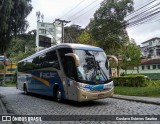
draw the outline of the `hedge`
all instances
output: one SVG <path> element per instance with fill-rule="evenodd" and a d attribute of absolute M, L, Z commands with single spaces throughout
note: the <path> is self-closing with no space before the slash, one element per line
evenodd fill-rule
<path fill-rule="evenodd" d="M 135 87 L 143 87 L 147 86 L 148 78 L 147 78 L 143 75 L 134 75 L 132 76 L 126 76 L 114 77 L 113 79 L 115 87 L 116 86 L 120 86 Z"/>

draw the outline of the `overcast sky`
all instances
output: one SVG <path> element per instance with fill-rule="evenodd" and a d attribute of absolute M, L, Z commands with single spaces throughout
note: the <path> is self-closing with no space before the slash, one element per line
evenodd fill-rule
<path fill-rule="evenodd" d="M 55 19 L 59 18 L 64 19 L 72 22 L 69 24 L 77 24 L 83 27 L 85 27 L 89 22 L 90 18 L 92 18 L 95 11 L 99 8 L 100 4 L 103 0 L 32 0 L 32 3 L 33 9 L 31 13 L 28 17 L 29 24 L 30 26 L 28 30 L 36 29 L 36 20 L 37 22 L 36 16 L 36 12 L 39 11 L 44 14 L 44 22 L 54 22 Z M 131 38 L 135 39 L 137 44 L 140 45 L 141 43 L 154 37 L 160 37 L 160 20 L 155 22 L 153 21 L 152 21 L 148 23 L 139 25 L 132 28 L 128 28 L 127 30 L 130 37 Z M 134 0 L 134 5 L 135 9 L 140 7 L 144 5 L 151 0 Z M 78 3 L 82 3 L 74 9 L 75 10 L 69 11 L 74 8 Z M 159 1 L 160 3 L 160 0 L 156 0 Z"/>

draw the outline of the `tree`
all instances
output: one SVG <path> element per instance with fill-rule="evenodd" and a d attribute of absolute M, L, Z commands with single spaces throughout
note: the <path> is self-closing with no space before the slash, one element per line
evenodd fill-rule
<path fill-rule="evenodd" d="M 123 19 L 126 17 L 127 13 L 130 13 L 133 9 L 133 1 L 131 0 L 104 0 L 101 4 L 100 8 L 95 12 L 94 17 L 90 22 L 87 28 L 91 33 L 93 37 L 97 42 L 99 46 L 103 48 L 107 53 L 111 53 L 111 54 L 115 53 L 115 51 L 123 45 L 127 43 L 129 40 L 126 29 L 125 29 L 127 24 L 125 20 Z"/>
<path fill-rule="evenodd" d="M 133 69 L 135 67 L 137 67 L 137 73 L 139 70 L 139 68 L 138 68 L 140 64 L 141 60 L 141 52 L 139 48 L 136 44 L 134 40 L 132 39 L 129 44 L 127 44 L 124 48 L 123 50 L 122 48 L 121 60 L 122 58 L 121 65 L 122 69 L 124 69 L 127 74 L 127 70 L 128 68 Z"/>
<path fill-rule="evenodd" d="M 96 46 L 97 45 L 96 41 L 92 38 L 92 36 L 90 32 L 86 30 L 84 30 L 80 35 L 77 40 L 78 42 L 79 43 L 84 44 L 88 44 Z"/>
<path fill-rule="evenodd" d="M 26 18 L 31 11 L 32 9 L 31 0 L 1 0 L 0 3 L 0 54 L 3 54 L 6 50 L 13 36 L 15 36 L 22 33 L 26 30 L 28 26 L 28 22 L 27 22 Z"/>
<path fill-rule="evenodd" d="M 81 29 L 80 26 L 76 25 L 70 25 L 72 26 L 66 27 L 64 28 L 65 34 L 64 39 L 66 40 L 63 40 L 67 43 L 78 43 L 78 38 L 84 29 Z"/>
<path fill-rule="evenodd" d="M 7 55 L 13 62 L 17 62 L 22 59 L 28 56 L 33 54 L 34 52 L 35 54 L 35 41 L 36 33 L 32 34 L 29 32 L 30 33 L 18 35 L 16 38 L 12 38 L 12 41 L 11 41 L 7 50 Z"/>

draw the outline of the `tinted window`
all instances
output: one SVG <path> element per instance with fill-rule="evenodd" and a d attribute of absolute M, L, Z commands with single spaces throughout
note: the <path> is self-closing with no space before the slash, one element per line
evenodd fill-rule
<path fill-rule="evenodd" d="M 18 64 L 18 70 L 21 71 L 25 71 L 38 69 L 52 67 L 58 69 L 59 69 L 59 64 L 57 56 L 56 51 L 52 51 L 45 53 L 33 58 L 31 58 L 25 61 Z"/>
<path fill-rule="evenodd" d="M 35 69 L 42 68 L 55 67 L 53 68 L 59 69 L 59 64 L 57 56 L 56 51 L 52 51 L 45 53 L 38 56 L 33 59 L 33 63 L 37 65 L 34 67 Z"/>
<path fill-rule="evenodd" d="M 62 48 L 58 50 L 61 60 L 61 61 L 63 68 L 64 71 L 66 75 L 67 76 L 73 79 L 76 79 L 77 76 L 75 72 L 76 72 L 76 69 L 74 59 L 71 57 L 66 57 L 65 54 L 69 53 L 73 53 L 72 49 L 68 48 Z"/>
<path fill-rule="evenodd" d="M 142 66 L 142 70 L 144 70 L 144 66 Z"/>
<path fill-rule="evenodd" d="M 46 66 L 49 67 L 53 67 L 57 69 L 61 68 L 59 66 L 58 58 L 56 52 L 57 51 L 51 51 L 47 53 L 46 54 L 45 60 L 46 62 Z"/>

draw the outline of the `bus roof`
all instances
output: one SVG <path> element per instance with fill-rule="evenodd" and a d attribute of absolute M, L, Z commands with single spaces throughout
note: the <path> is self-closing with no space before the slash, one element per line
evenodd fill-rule
<path fill-rule="evenodd" d="M 49 51 L 53 49 L 64 48 L 70 48 L 75 49 L 86 50 L 101 51 L 102 53 L 103 49 L 101 48 L 89 45 L 82 44 L 70 43 L 60 43 L 62 44 L 58 44 L 53 46 L 40 51 L 35 53 L 35 54 L 32 55 L 20 61 L 19 62 L 23 61 L 29 58 L 31 58 L 35 56 L 45 52 L 45 51 Z"/>
<path fill-rule="evenodd" d="M 99 51 L 103 51 L 103 49 L 101 49 L 101 48 L 89 45 L 82 44 L 70 43 L 60 43 L 62 44 L 58 44 L 57 47 L 60 48 L 67 47 L 75 49 L 86 49 L 89 50 L 87 49 L 92 50 Z"/>

